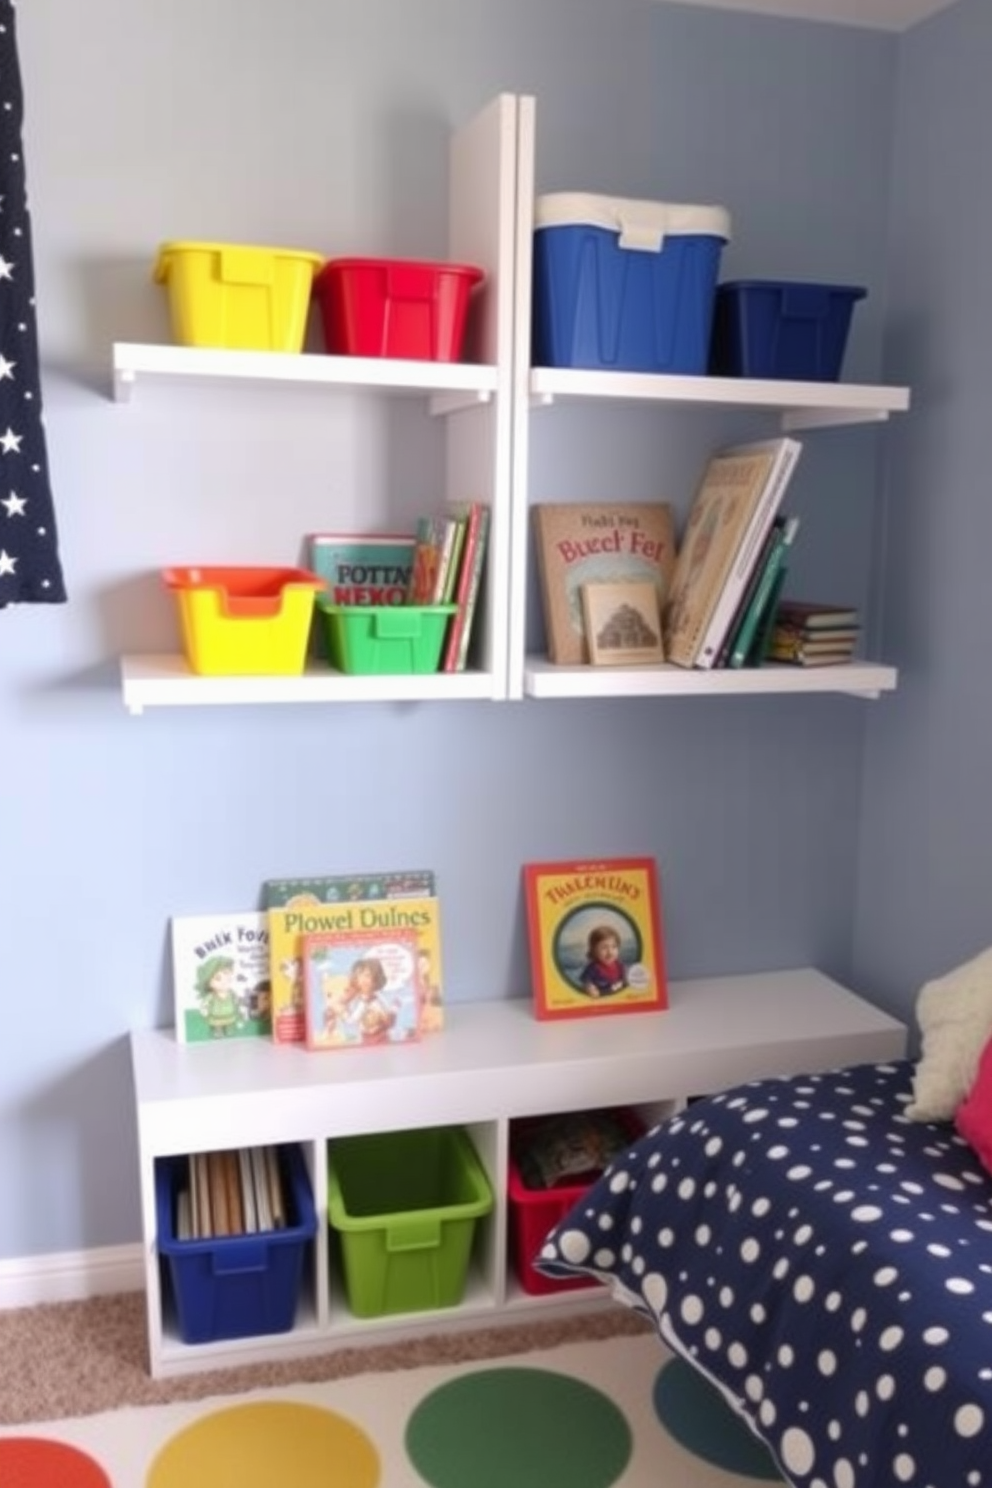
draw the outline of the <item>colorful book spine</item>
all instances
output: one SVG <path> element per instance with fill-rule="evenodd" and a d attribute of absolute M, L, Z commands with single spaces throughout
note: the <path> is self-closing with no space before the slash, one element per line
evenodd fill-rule
<path fill-rule="evenodd" d="M 753 568 L 759 560 L 763 542 L 784 496 L 801 453 L 802 445 L 794 439 L 782 439 L 761 497 L 746 531 L 743 535 L 731 570 L 718 597 L 704 634 L 702 643 L 693 665 L 708 670 L 714 666 L 724 640 L 745 590 Z"/>
<path fill-rule="evenodd" d="M 412 572 L 408 593 L 408 603 L 419 606 L 442 604 L 449 585 L 456 542 L 460 524 L 454 516 L 435 516 L 424 516 L 418 519 Z"/>
<path fill-rule="evenodd" d="M 784 571 L 799 525 L 798 517 L 790 517 L 779 528 L 761 572 L 751 600 L 743 617 L 728 659 L 730 668 L 742 668 L 747 662 L 762 620 L 774 595 L 780 591 L 781 583 L 779 576 Z"/>
<path fill-rule="evenodd" d="M 472 624 L 477 605 L 488 537 L 490 514 L 488 506 L 478 503 L 472 503 L 466 510 L 466 529 L 458 580 L 454 598 L 458 608 L 449 626 L 442 663 L 442 670 L 448 672 L 466 670 Z"/>

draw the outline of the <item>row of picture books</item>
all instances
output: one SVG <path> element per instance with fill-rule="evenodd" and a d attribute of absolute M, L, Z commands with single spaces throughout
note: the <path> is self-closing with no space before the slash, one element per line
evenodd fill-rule
<path fill-rule="evenodd" d="M 467 667 L 473 627 L 483 580 L 490 524 L 490 508 L 482 502 L 452 503 L 442 511 L 418 516 L 410 533 L 313 533 L 307 538 L 309 567 L 324 583 L 331 603 L 343 606 L 455 605 L 445 633 L 439 664 L 441 671 L 463 671 Z"/>
<path fill-rule="evenodd" d="M 338 1049 L 373 1044 L 410 1042 L 443 1027 L 440 908 L 433 871 L 415 870 L 371 874 L 273 879 L 263 882 L 261 909 L 218 914 L 175 916 L 170 923 L 176 1037 L 182 1042 L 198 1043 L 257 1037 L 319 1049 Z"/>
<path fill-rule="evenodd" d="M 690 507 L 681 542 L 677 544 L 673 507 L 667 502 L 536 503 L 532 511 L 549 659 L 559 665 L 649 664 L 664 661 L 685 668 L 747 667 L 770 661 L 804 665 L 846 661 L 853 654 L 859 633 L 858 611 L 851 606 L 783 598 L 789 560 L 799 530 L 800 518 L 780 510 L 802 450 L 801 441 L 787 437 L 738 445 L 716 452 L 707 462 Z M 809 643 L 809 630 L 816 630 L 816 644 Z"/>
<path fill-rule="evenodd" d="M 177 1186 L 176 1211 L 176 1238 L 193 1240 L 267 1232 L 286 1228 L 289 1213 L 276 1149 L 272 1145 L 234 1150 L 199 1152 L 185 1158 L 186 1169 Z"/>
<path fill-rule="evenodd" d="M 170 922 L 176 1038 L 181 1042 L 202 1043 L 262 1037 L 319 1051 L 411 1042 L 440 1032 L 445 1025 L 440 907 L 433 870 L 420 869 L 360 875 L 272 879 L 263 883 L 263 909 L 222 914 L 175 916 Z M 522 884 L 528 927 L 531 985 L 535 1017 L 545 1019 L 664 1009 L 668 1005 L 658 871 L 653 857 L 528 862 L 522 869 Z"/>

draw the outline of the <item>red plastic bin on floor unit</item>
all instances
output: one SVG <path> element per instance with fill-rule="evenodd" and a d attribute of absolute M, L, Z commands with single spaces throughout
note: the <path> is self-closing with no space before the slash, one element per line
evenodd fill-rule
<path fill-rule="evenodd" d="M 453 362 L 461 358 L 472 290 L 484 279 L 483 270 L 473 266 L 448 263 L 367 258 L 330 259 L 314 278 L 313 297 L 319 308 L 326 350 L 334 354 Z"/>
<path fill-rule="evenodd" d="M 534 1263 L 548 1234 L 589 1189 L 590 1183 L 564 1184 L 540 1189 L 528 1186 L 523 1179 L 517 1157 L 519 1141 L 538 1125 L 541 1118 L 525 1118 L 514 1121 L 508 1165 L 509 1233 L 510 1253 L 518 1281 L 525 1292 L 532 1295 L 542 1295 L 599 1285 L 595 1278 L 560 1279 L 546 1276 L 535 1269 Z M 634 1111 L 622 1108 L 610 1112 L 626 1130 L 631 1143 L 644 1134 L 645 1125 Z"/>

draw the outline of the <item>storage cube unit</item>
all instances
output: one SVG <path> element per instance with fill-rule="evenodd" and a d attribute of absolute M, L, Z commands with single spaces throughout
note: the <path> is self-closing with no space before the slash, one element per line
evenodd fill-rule
<path fill-rule="evenodd" d="M 715 291 L 722 249 L 730 234 L 729 214 L 723 207 L 683 205 L 572 193 L 554 193 L 538 198 L 535 208 L 533 308 L 533 360 L 535 365 L 696 375 L 707 370 Z"/>
<path fill-rule="evenodd" d="M 477 1221 L 492 1210 L 493 1196 L 489 1181 L 467 1133 L 458 1126 L 346 1137 L 328 1142 L 328 1205 L 330 1225 L 339 1245 L 348 1304 L 355 1316 L 368 1317 L 456 1306 L 462 1300 Z"/>
<path fill-rule="evenodd" d="M 328 261 L 314 280 L 313 293 L 320 310 L 326 351 L 338 354 L 450 362 L 460 360 L 467 322 L 471 292 L 484 278 L 482 270 L 471 265 L 371 258 L 341 258 Z"/>
<path fill-rule="evenodd" d="M 717 288 L 710 370 L 714 375 L 805 381 L 839 381 L 854 308 L 868 294 L 864 287 L 766 280 L 726 282 Z"/>
<path fill-rule="evenodd" d="M 583 1196 L 592 1181 L 589 1176 L 569 1182 L 564 1179 L 550 1187 L 538 1188 L 528 1185 L 521 1157 L 527 1140 L 547 1124 L 548 1118 L 515 1120 L 511 1125 L 508 1177 L 509 1252 L 517 1278 L 524 1291 L 531 1295 L 541 1295 L 596 1286 L 595 1279 L 579 1278 L 566 1280 L 544 1276 L 533 1265 L 549 1232 Z M 635 1112 L 624 1109 L 603 1114 L 615 1121 L 631 1142 L 644 1133 L 644 1123 Z M 570 1120 L 566 1117 L 553 1119 L 557 1122 Z"/>
<path fill-rule="evenodd" d="M 438 669 L 445 633 L 451 617 L 457 610 L 457 604 L 425 606 L 404 605 L 388 606 L 338 606 L 324 595 L 317 595 L 316 604 L 325 626 L 328 653 L 332 666 L 345 673 L 364 674 L 418 674 L 434 672 Z"/>
<path fill-rule="evenodd" d="M 288 1204 L 288 1226 L 263 1233 L 198 1240 L 176 1238 L 177 1196 L 189 1169 L 187 1157 L 160 1158 L 155 1167 L 157 1231 L 157 1250 L 168 1276 L 176 1308 L 180 1335 L 184 1343 L 201 1343 L 286 1332 L 294 1326 L 300 1291 L 304 1255 L 316 1232 L 316 1215 L 305 1162 L 298 1146 L 279 1147 L 278 1159 Z"/>
<path fill-rule="evenodd" d="M 191 567 L 165 568 L 162 579 L 176 598 L 185 653 L 192 672 L 203 675 L 297 675 L 303 673 L 316 593 L 325 587 L 320 577 L 304 569 L 248 567 Z"/>
<path fill-rule="evenodd" d="M 196 347 L 299 352 L 304 342 L 313 276 L 324 260 L 319 253 L 244 245 L 197 242 L 172 242 L 161 245 L 154 269 L 154 281 L 167 286 L 173 337 L 178 344 Z"/>

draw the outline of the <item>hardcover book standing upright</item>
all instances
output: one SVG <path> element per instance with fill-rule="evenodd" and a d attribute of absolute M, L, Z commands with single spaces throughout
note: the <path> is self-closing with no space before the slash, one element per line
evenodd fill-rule
<path fill-rule="evenodd" d="M 659 608 L 666 603 L 676 562 L 674 518 L 668 502 L 616 503 L 605 502 L 580 504 L 546 503 L 533 506 L 533 520 L 549 659 L 555 664 L 575 666 L 590 662 L 581 597 L 581 586 L 590 583 L 648 581 L 657 587 Z"/>
<path fill-rule="evenodd" d="M 269 1035 L 271 1028 L 271 1001 L 269 933 L 264 913 L 254 911 L 172 917 L 171 938 L 176 1039 L 183 1043 Z"/>
<path fill-rule="evenodd" d="M 541 1020 L 665 1009 L 668 1005 L 657 866 L 652 857 L 524 864 L 523 875 L 536 1018 Z"/>
<path fill-rule="evenodd" d="M 666 658 L 680 667 L 713 667 L 768 531 L 782 499 L 801 450 L 799 441 L 784 438 L 741 445 L 720 451 L 709 460 L 694 498 L 681 543 L 663 617 Z"/>
<path fill-rule="evenodd" d="M 331 1049 L 411 1042 L 419 1037 L 419 988 L 417 974 L 417 935 L 413 930 L 381 931 L 346 929 L 304 936 L 304 966 L 306 1045 L 311 1049 Z"/>
<path fill-rule="evenodd" d="M 414 929 L 418 938 L 418 976 L 423 990 L 420 1007 L 420 1033 L 439 1032 L 444 1023 L 440 904 L 435 892 L 435 879 L 431 870 L 406 870 L 381 873 L 266 880 L 263 895 L 268 911 L 272 999 L 272 1034 L 276 1043 L 304 1042 L 306 1034 L 304 991 L 303 942 L 306 935 L 328 931 Z"/>

